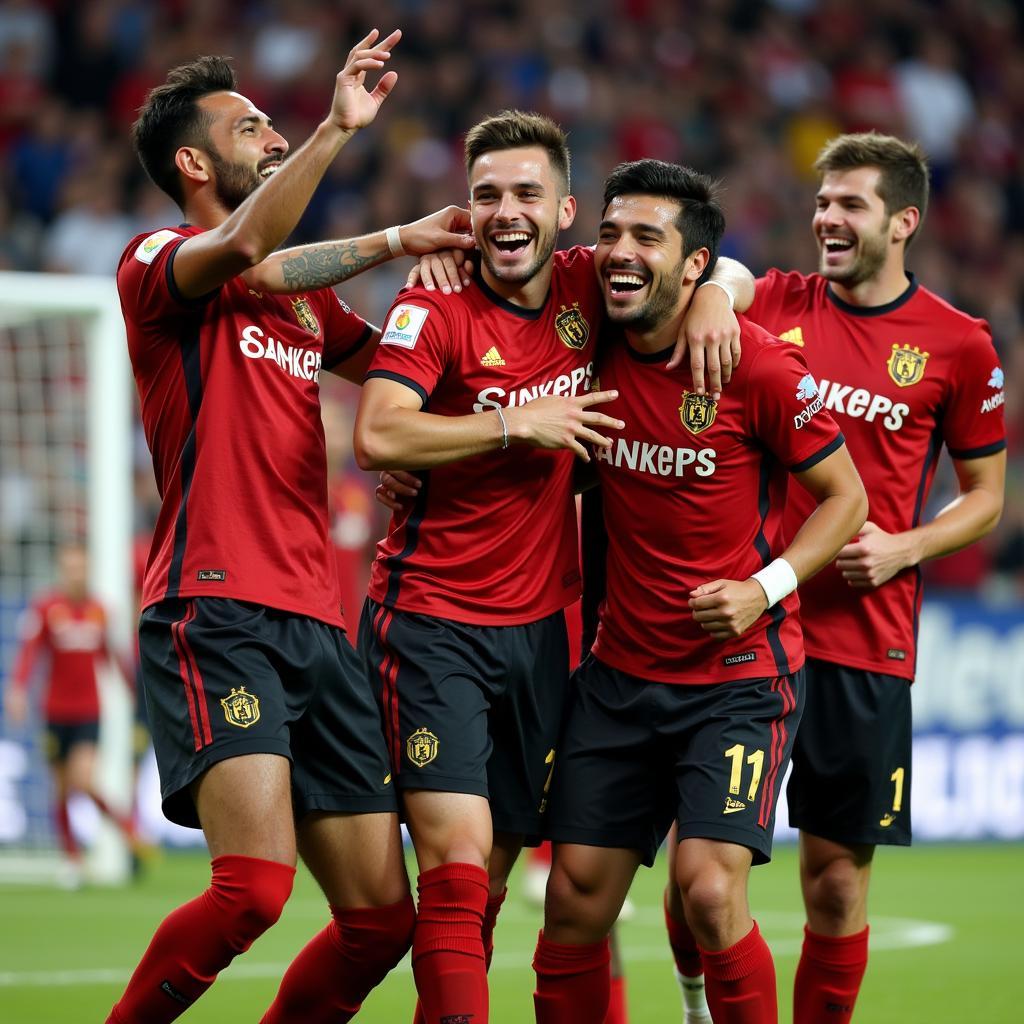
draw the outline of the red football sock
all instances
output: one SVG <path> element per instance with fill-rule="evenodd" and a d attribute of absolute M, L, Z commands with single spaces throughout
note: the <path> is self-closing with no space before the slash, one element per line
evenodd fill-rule
<path fill-rule="evenodd" d="M 474 1024 L 485 1024 L 488 1016 L 488 996 L 485 955 L 482 937 L 482 926 L 488 900 L 488 877 L 485 869 L 468 863 L 448 863 L 421 873 L 418 880 L 419 906 L 413 941 L 413 972 L 425 1020 L 430 1024 L 437 1024 L 444 1019 L 458 1021 L 464 1018 Z"/>
<path fill-rule="evenodd" d="M 848 1024 L 852 1017 L 854 1007 L 868 959 L 868 927 L 853 935 L 840 937 L 827 937 L 815 933 L 805 926 L 805 936 L 794 984 L 794 1024 Z"/>
<path fill-rule="evenodd" d="M 537 1024 L 592 1024 L 596 1021 L 604 1021 L 609 1008 L 610 988 L 610 951 L 608 938 L 596 943 L 576 945 L 555 943 L 547 940 L 541 930 L 533 961 L 537 982 L 534 998 Z"/>
<path fill-rule="evenodd" d="M 493 933 L 498 914 L 507 894 L 507 887 L 496 896 L 488 898 L 485 908 L 481 931 L 481 938 L 484 950 L 485 964 L 485 970 L 489 970 L 493 954 Z M 414 1013 L 413 1024 L 426 1024 L 426 1018 L 421 1003 L 417 1000 Z"/>
<path fill-rule="evenodd" d="M 678 971 L 683 976 L 692 978 L 701 975 L 703 971 L 700 952 L 695 939 L 685 921 L 678 921 L 670 913 L 667 898 L 664 902 L 664 913 L 669 942 Z"/>
<path fill-rule="evenodd" d="M 626 994 L 626 980 L 624 976 L 612 976 L 610 980 L 610 990 L 608 1010 L 604 1019 L 604 1024 L 628 1024 L 628 1012 Z"/>
<path fill-rule="evenodd" d="M 777 1024 L 778 1016 L 775 971 L 771 951 L 761 936 L 756 921 L 750 932 L 736 944 L 722 951 L 701 950 L 705 976 L 707 1000 L 715 1024 Z"/>
<path fill-rule="evenodd" d="M 275 999 L 260 1024 L 344 1024 L 356 1014 L 365 998 L 398 962 L 411 945 L 416 910 L 410 895 L 403 900 L 390 906 L 348 909 L 331 907 L 332 921 L 305 946 L 287 970 Z"/>
<path fill-rule="evenodd" d="M 291 890 L 296 869 L 286 864 L 237 855 L 225 855 L 212 860 L 212 883 L 204 893 L 172 912 L 159 927 L 124 992 L 108 1018 L 108 1024 L 165 1024 L 177 1018 L 212 984 L 218 973 L 278 919 Z"/>
<path fill-rule="evenodd" d="M 114 810 L 103 797 L 91 790 L 88 795 L 100 811 L 117 826 L 124 835 L 130 840 L 135 839 L 135 830 L 131 817 Z"/>
<path fill-rule="evenodd" d="M 59 801 L 54 808 L 54 815 L 57 833 L 62 849 L 69 858 L 77 859 L 80 854 L 80 849 L 72 831 L 67 801 Z"/>

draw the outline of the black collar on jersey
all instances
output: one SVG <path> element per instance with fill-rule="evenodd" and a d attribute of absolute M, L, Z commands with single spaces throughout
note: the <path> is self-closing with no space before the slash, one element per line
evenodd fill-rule
<path fill-rule="evenodd" d="M 830 283 L 826 288 L 827 297 L 841 310 L 850 315 L 862 317 L 880 316 L 892 312 L 906 304 L 914 295 L 918 289 L 918 285 L 915 275 L 909 272 L 905 272 L 909 283 L 905 291 L 892 301 L 883 305 L 867 307 L 853 305 L 848 303 L 835 294 Z"/>
<path fill-rule="evenodd" d="M 623 333 L 619 339 L 629 357 L 638 362 L 646 364 L 661 363 L 667 363 L 674 349 L 674 345 L 669 346 L 661 350 L 653 352 L 642 352 L 634 348 Z"/>
<path fill-rule="evenodd" d="M 521 307 L 510 302 L 501 296 L 488 286 L 482 274 L 478 272 L 476 283 L 485 297 L 494 304 L 505 311 L 522 319 L 532 321 L 539 319 L 546 309 L 550 296 L 550 287 L 541 305 L 536 308 Z"/>

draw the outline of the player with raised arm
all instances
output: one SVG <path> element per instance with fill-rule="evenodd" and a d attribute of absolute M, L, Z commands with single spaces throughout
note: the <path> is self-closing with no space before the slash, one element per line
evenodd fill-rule
<path fill-rule="evenodd" d="M 756 282 L 756 296 L 746 314 L 800 350 L 820 385 L 820 402 L 840 423 L 870 499 L 869 521 L 828 568 L 803 589 L 802 619 L 807 653 L 807 704 L 793 754 L 793 770 L 787 791 L 791 823 L 800 830 L 800 873 L 807 920 L 794 991 L 794 1024 L 845 1024 L 850 1021 L 868 958 L 867 895 L 876 845 L 908 845 L 911 840 L 911 684 L 915 673 L 917 624 L 922 598 L 920 562 L 957 551 L 992 530 L 1001 515 L 1006 462 L 1002 372 L 987 324 L 950 306 L 905 270 L 906 251 L 924 219 L 928 198 L 928 168 L 921 148 L 891 136 L 863 133 L 836 137 L 826 144 L 814 165 L 821 175 L 812 227 L 819 250 L 819 272 L 809 275 L 772 270 Z M 960 495 L 927 523 L 921 519 L 943 443 L 951 454 L 960 486 Z M 812 500 L 803 489 L 794 487 L 784 524 L 789 535 Z M 680 908 L 669 886 L 670 911 L 680 923 Z"/>
<path fill-rule="evenodd" d="M 27 719 L 30 686 L 45 662 L 45 686 L 42 700 L 45 724 L 45 749 L 54 782 L 54 814 L 59 842 L 67 860 L 60 881 L 69 887 L 77 887 L 82 881 L 81 851 L 71 828 L 68 801 L 73 794 L 83 793 L 118 827 L 134 851 L 142 848 L 130 815 L 113 807 L 97 788 L 95 778 L 100 727 L 100 699 L 96 668 L 104 662 L 116 665 L 130 693 L 133 675 L 126 658 L 118 657 L 111 648 L 106 609 L 88 590 L 88 556 L 81 543 L 64 544 L 58 552 L 59 581 L 57 587 L 38 596 L 27 610 L 6 697 L 6 714 L 11 723 L 18 726 Z"/>
<path fill-rule="evenodd" d="M 796 350 L 741 318 L 743 361 L 719 402 L 694 393 L 683 372 L 665 367 L 696 285 L 712 268 L 725 222 L 708 178 L 674 164 L 645 160 L 618 166 L 605 183 L 605 211 L 595 255 L 608 318 L 621 334 L 609 331 L 597 366 L 602 386 L 619 394 L 607 407 L 627 424 L 611 445 L 595 452 L 608 539 L 606 594 L 591 655 L 577 675 L 552 786 L 545 831 L 555 842 L 543 927 L 535 955 L 537 1020 L 543 1024 L 602 1021 L 608 1000 L 606 939 L 639 864 L 651 864 L 671 821 L 676 820 L 680 839 L 676 866 L 688 917 L 703 949 L 712 1014 L 717 1024 L 769 1024 L 777 1019 L 774 965 L 749 910 L 746 891 L 750 866 L 770 858 L 775 803 L 801 712 L 803 657 L 795 587 L 825 565 L 865 520 L 865 495 L 835 422 L 821 409 L 814 381 Z M 781 520 L 789 474 L 795 474 L 815 496 L 815 506 L 790 544 L 782 543 Z"/>
<path fill-rule="evenodd" d="M 235 91 L 234 73 L 225 58 L 204 57 L 171 71 L 165 84 L 151 91 L 134 127 L 135 146 L 148 173 L 181 207 L 188 224 L 133 239 L 120 262 L 117 278 L 146 434 L 162 501 L 143 588 L 140 639 L 142 672 L 167 817 L 203 829 L 212 857 L 212 885 L 164 919 L 109 1019 L 114 1024 L 162 1024 L 184 1013 L 231 960 L 276 921 L 291 891 L 298 850 L 328 898 L 332 919 L 290 966 L 265 1024 L 345 1021 L 408 948 L 414 917 L 378 709 L 347 637 L 329 542 L 325 450 L 317 381 L 323 368 L 360 380 L 380 333 L 342 304 L 328 286 L 406 249 L 420 253 L 466 241 L 456 231 L 465 216 L 453 208 L 413 225 L 354 239 L 273 252 L 296 224 L 322 176 L 349 137 L 372 121 L 398 76 L 387 71 L 369 92 L 365 75 L 383 67 L 401 33 L 378 40 L 376 29 L 356 45 L 337 78 L 330 113 L 293 157 L 265 114 Z"/>

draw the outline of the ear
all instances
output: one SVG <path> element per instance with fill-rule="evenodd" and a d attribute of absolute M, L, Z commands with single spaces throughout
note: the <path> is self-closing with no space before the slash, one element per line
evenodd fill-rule
<path fill-rule="evenodd" d="M 209 181 L 211 176 L 208 157 L 202 150 L 192 147 L 180 147 L 175 154 L 175 164 L 180 173 L 189 179 L 197 183 L 204 183 Z"/>
<path fill-rule="evenodd" d="M 912 235 L 919 225 L 921 220 L 920 209 L 910 206 L 894 214 L 891 220 L 891 238 L 892 242 L 904 241 Z"/>
<path fill-rule="evenodd" d="M 565 197 L 562 203 L 559 219 L 559 229 L 564 230 L 570 227 L 575 218 L 576 212 L 576 201 L 574 197 L 570 195 Z"/>
<path fill-rule="evenodd" d="M 690 254 L 687 258 L 684 268 L 683 277 L 683 284 L 690 284 L 695 282 L 702 274 L 707 266 L 710 259 L 710 252 L 705 246 Z"/>

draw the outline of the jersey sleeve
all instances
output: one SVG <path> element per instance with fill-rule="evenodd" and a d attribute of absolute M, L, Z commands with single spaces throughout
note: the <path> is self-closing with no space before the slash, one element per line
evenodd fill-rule
<path fill-rule="evenodd" d="M 838 426 L 826 410 L 817 384 L 797 349 L 782 342 L 771 342 L 757 353 L 751 372 L 747 410 L 752 432 L 791 472 L 797 473 L 809 469 L 842 446 L 844 440 Z"/>
<path fill-rule="evenodd" d="M 987 325 L 979 323 L 965 339 L 950 380 L 942 423 L 943 438 L 952 457 L 960 459 L 978 458 L 996 453 L 1006 447 L 1006 435 L 1004 419 L 1004 373 L 995 351 Z"/>
<path fill-rule="evenodd" d="M 194 299 L 187 299 L 179 291 L 173 277 L 173 258 L 178 249 L 191 234 L 166 228 L 144 237 L 133 239 L 122 256 L 117 273 L 117 286 L 126 315 L 133 319 L 141 326 L 169 317 L 194 316 L 220 289 Z"/>
<path fill-rule="evenodd" d="M 424 405 L 453 360 L 453 335 L 448 310 L 418 291 L 406 297 L 400 296 L 391 309 L 386 320 L 378 347 L 365 379 L 384 378 L 401 383 L 418 394 Z"/>
<path fill-rule="evenodd" d="M 45 608 L 37 602 L 25 610 L 19 626 L 20 644 L 11 675 L 12 684 L 19 689 L 27 688 L 47 639 Z"/>
<path fill-rule="evenodd" d="M 330 288 L 324 288 L 319 294 L 324 333 L 323 369 L 330 370 L 354 356 L 367 344 L 373 333 L 373 328 L 366 320 L 356 313 Z"/>
<path fill-rule="evenodd" d="M 786 304 L 787 296 L 791 296 L 796 290 L 805 286 L 806 282 L 802 275 L 795 272 L 785 273 L 771 268 L 764 276 L 756 279 L 754 299 L 750 307 L 746 310 L 744 315 L 756 323 L 774 323 L 782 313 Z"/>

